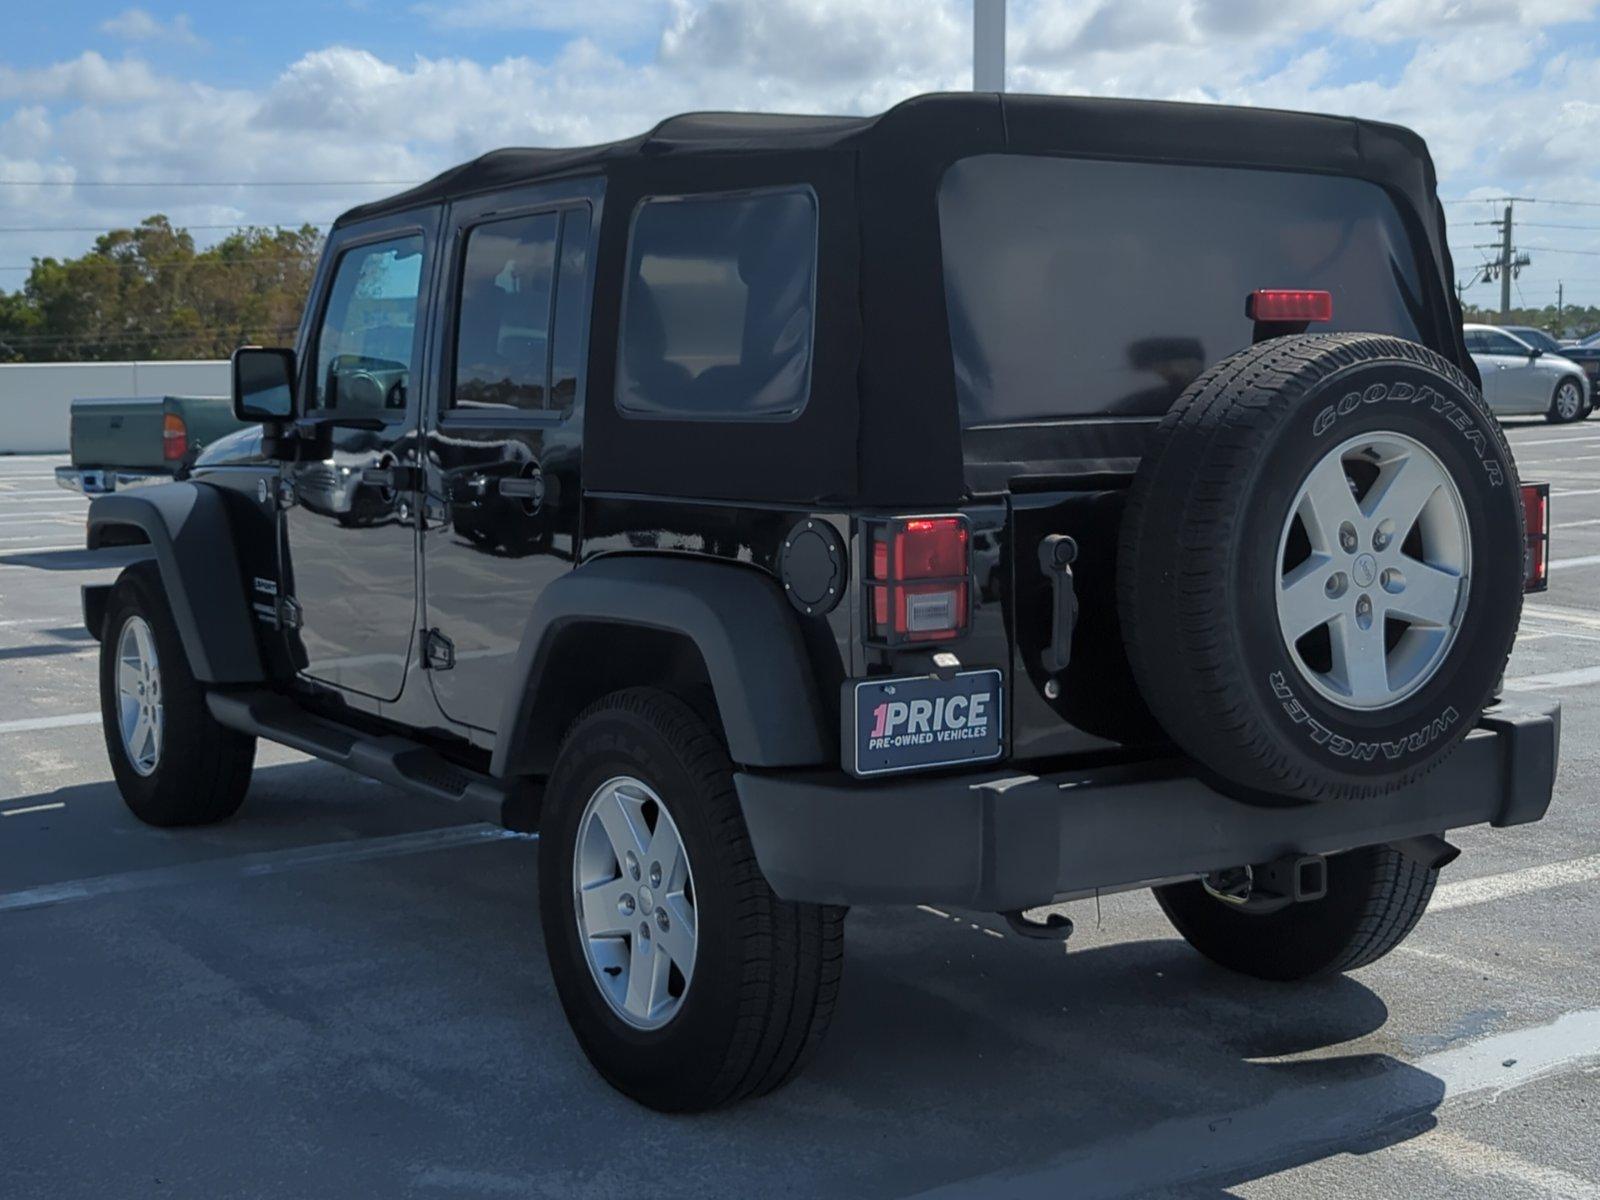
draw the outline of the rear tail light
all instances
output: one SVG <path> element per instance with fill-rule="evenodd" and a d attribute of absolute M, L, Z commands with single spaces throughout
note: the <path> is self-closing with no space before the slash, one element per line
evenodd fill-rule
<path fill-rule="evenodd" d="M 187 427 L 181 416 L 169 412 L 163 416 L 163 459 L 169 461 L 179 461 L 186 455 L 188 448 Z"/>
<path fill-rule="evenodd" d="M 934 516 L 896 519 L 869 524 L 870 568 L 868 590 L 872 640 L 886 644 L 950 640 L 964 633 L 968 627 L 971 589 L 970 528 L 962 516 Z"/>
<path fill-rule="evenodd" d="M 1521 489 L 1525 530 L 1525 556 L 1524 593 L 1547 591 L 1548 584 L 1550 523 L 1549 519 L 1550 487 L 1548 483 L 1523 483 Z"/>
<path fill-rule="evenodd" d="M 1300 324 L 1331 321 L 1333 313 L 1331 292 L 1320 290 L 1260 289 L 1247 296 L 1246 316 L 1253 321 L 1266 324 Z"/>

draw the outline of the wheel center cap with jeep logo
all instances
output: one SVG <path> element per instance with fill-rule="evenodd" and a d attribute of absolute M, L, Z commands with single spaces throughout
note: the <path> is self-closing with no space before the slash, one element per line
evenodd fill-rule
<path fill-rule="evenodd" d="M 1370 586 L 1375 582 L 1377 575 L 1377 563 L 1374 556 L 1364 552 L 1354 560 L 1352 567 L 1352 576 L 1357 586 L 1365 588 Z"/>

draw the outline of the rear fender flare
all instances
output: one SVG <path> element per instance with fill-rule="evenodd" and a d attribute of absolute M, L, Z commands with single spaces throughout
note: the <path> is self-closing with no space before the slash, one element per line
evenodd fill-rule
<path fill-rule="evenodd" d="M 245 683 L 262 681 L 264 675 L 251 612 L 239 569 L 232 528 L 223 498 L 215 488 L 191 482 L 174 482 L 96 498 L 89 508 L 87 542 L 90 550 L 129 542 L 127 530 L 139 530 L 151 548 L 193 675 L 206 683 Z M 86 596 L 86 618 L 91 608 Z M 95 607 L 103 614 L 103 602 Z"/>
<path fill-rule="evenodd" d="M 548 773 L 561 731 L 536 725 L 546 673 L 564 639 L 603 636 L 607 627 L 633 626 L 683 637 L 698 651 L 714 695 L 732 760 L 745 766 L 774 767 L 813 765 L 837 761 L 832 718 L 826 714 L 797 617 L 770 576 L 751 567 L 660 555 L 613 555 L 577 567 L 548 586 L 535 603 L 521 641 L 494 748 L 491 772 L 500 777 Z"/>

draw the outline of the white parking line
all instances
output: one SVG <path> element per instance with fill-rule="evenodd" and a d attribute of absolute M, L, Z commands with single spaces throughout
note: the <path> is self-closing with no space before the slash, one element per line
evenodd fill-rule
<path fill-rule="evenodd" d="M 1562 498 L 1577 497 L 1595 495 L 1600 495 L 1600 488 L 1593 488 L 1591 489 L 1578 489 L 1574 490 L 1554 489 L 1552 492 L 1552 498 Z"/>
<path fill-rule="evenodd" d="M 1444 911 L 1554 888 L 1600 880 L 1600 854 L 1587 857 L 1541 865 L 1519 870 L 1443 884 L 1437 887 L 1429 904 L 1428 912 Z"/>
<path fill-rule="evenodd" d="M 1017 1200 L 1071 1196 L 1076 1200 L 1129 1196 L 1195 1185 L 1203 1181 L 1254 1178 L 1267 1168 L 1356 1143 L 1399 1120 L 1480 1094 L 1498 1095 L 1600 1057 L 1600 1008 L 1565 1014 L 1551 1024 L 1517 1030 L 1422 1057 L 1411 1063 L 1381 1058 L 1360 1074 L 1297 1087 L 1271 1088 L 1254 1104 L 1161 1121 L 1140 1131 L 1021 1170 L 1010 1168 L 917 1193 L 923 1198 L 999 1194 Z"/>
<path fill-rule="evenodd" d="M 1505 680 L 1505 687 L 1510 691 L 1538 691 L 1577 686 L 1585 686 L 1600 682 L 1600 665 L 1554 672 L 1531 674 L 1526 676 L 1510 677 Z"/>
<path fill-rule="evenodd" d="M 357 862 L 509 840 L 536 838 L 483 822 L 396 835 L 288 848 L 45 885 L 0 894 L 0 911 L 37 908 L 64 902 L 177 885 L 238 880 L 290 870 L 339 863 Z"/>
<path fill-rule="evenodd" d="M 66 802 L 54 802 L 13 809 L 6 809 L 0 810 L 0 817 L 10 817 L 61 809 L 66 807 Z"/>
<path fill-rule="evenodd" d="M 1511 443 L 1513 450 L 1529 446 L 1552 445 L 1581 445 L 1585 443 L 1600 441 L 1600 435 L 1585 434 L 1566 437 L 1521 440 L 1512 438 Z"/>
<path fill-rule="evenodd" d="M 82 619 L 80 614 L 75 614 L 68 616 L 59 616 L 28 618 L 0 619 L 0 628 L 55 625 L 64 626 L 76 626 Z"/>
<path fill-rule="evenodd" d="M 1550 560 L 1548 566 L 1551 570 L 1600 564 L 1600 554 L 1596 554 L 1570 558 Z"/>
<path fill-rule="evenodd" d="M 1457 1176 L 1464 1174 L 1480 1180 L 1493 1180 L 1520 1186 L 1532 1194 L 1551 1200 L 1600 1200 L 1600 1184 L 1559 1168 L 1537 1162 L 1506 1148 L 1488 1145 L 1456 1133 L 1436 1128 L 1396 1147 L 1406 1155 L 1424 1155 L 1437 1160 L 1443 1171 Z"/>
<path fill-rule="evenodd" d="M 0 722 L 0 734 L 93 725 L 101 722 L 101 714 L 96 711 L 49 717 L 33 718 Z"/>

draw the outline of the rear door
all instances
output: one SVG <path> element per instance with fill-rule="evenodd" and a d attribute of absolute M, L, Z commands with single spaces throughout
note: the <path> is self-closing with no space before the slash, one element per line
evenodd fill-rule
<path fill-rule="evenodd" d="M 1252 344 L 1255 332 L 1245 301 L 1257 289 L 1296 288 L 1331 292 L 1334 318 L 1314 329 L 1386 332 L 1421 343 L 1440 340 L 1448 297 L 1433 294 L 1402 215 L 1383 188 L 1361 179 L 1273 170 L 987 153 L 958 161 L 944 174 L 938 197 L 945 293 L 968 492 L 1003 499 L 1008 508 L 1013 746 L 1019 760 L 1158 737 L 1123 654 L 1116 593 L 1117 541 L 1125 492 L 1151 429 L 1206 367 Z M 1050 670 L 1046 653 L 1064 633 L 1058 591 L 1064 581 L 1041 561 L 1041 548 L 1052 535 L 1070 535 L 1078 544 L 1070 580 L 1078 602 L 1067 668 Z"/>
<path fill-rule="evenodd" d="M 546 585 L 573 565 L 579 536 L 580 460 L 594 231 L 598 226 L 600 181 L 583 180 L 457 203 L 450 210 L 451 258 L 444 286 L 444 317 L 438 329 L 439 402 L 429 415 L 422 543 L 425 583 L 425 641 L 434 696 L 450 721 L 492 734 L 497 728 L 518 646 L 533 604 Z"/>
<path fill-rule="evenodd" d="M 1507 414 L 1521 414 L 1541 412 L 1548 406 L 1549 396 L 1544 394 L 1544 382 L 1525 344 L 1502 331 L 1485 329 L 1476 331 L 1481 349 L 1474 356 L 1480 365 L 1480 374 L 1484 377 L 1484 396 L 1494 411 Z"/>
<path fill-rule="evenodd" d="M 414 637 L 417 602 L 415 492 L 418 417 L 424 400 L 424 319 L 434 266 L 439 210 L 430 209 L 335 231 L 327 255 L 331 265 L 302 361 L 301 397 L 305 419 L 319 423 L 313 451 L 284 466 L 280 590 L 291 603 L 284 626 L 289 651 L 303 677 L 374 701 L 392 701 L 401 694 Z"/>

